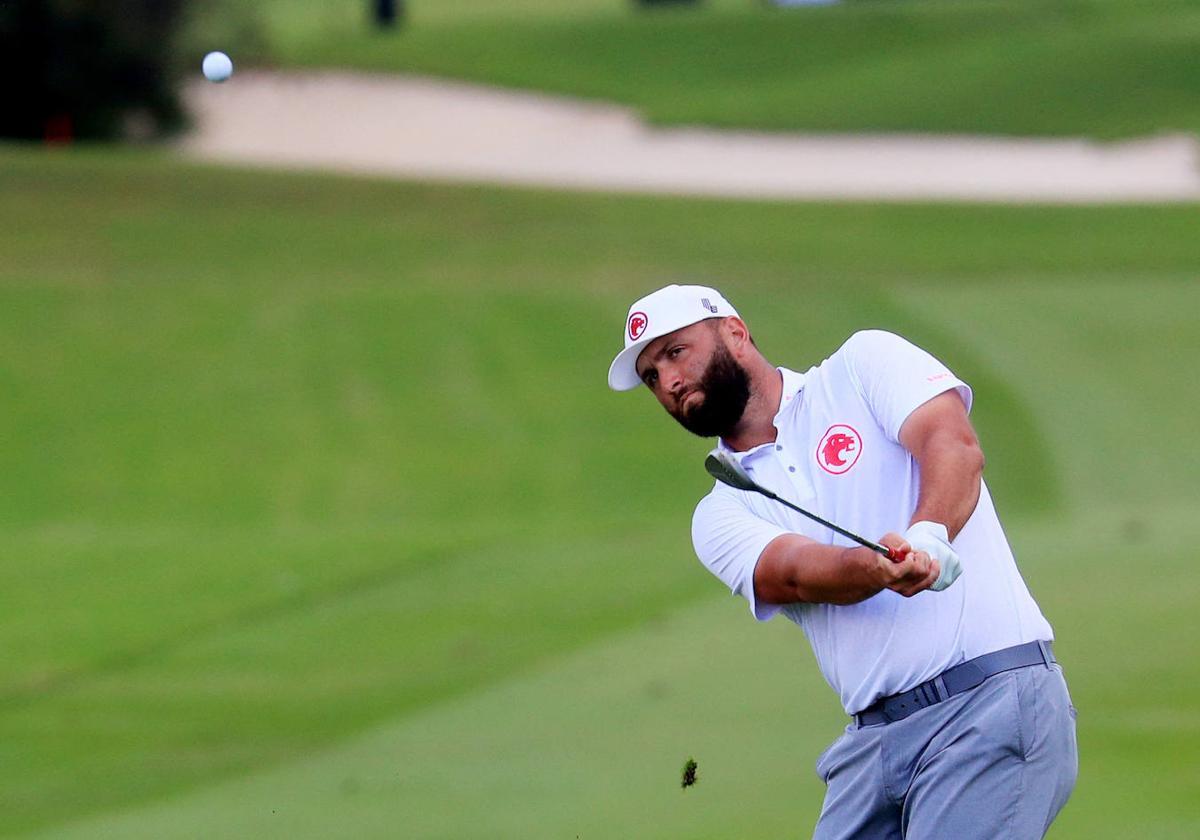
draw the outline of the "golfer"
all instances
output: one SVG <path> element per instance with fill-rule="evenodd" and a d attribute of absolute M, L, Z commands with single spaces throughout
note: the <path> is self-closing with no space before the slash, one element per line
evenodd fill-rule
<path fill-rule="evenodd" d="M 691 526 L 698 558 L 763 622 L 780 613 L 803 628 L 824 676 L 853 720 L 816 763 L 827 790 L 814 838 L 1040 839 L 1069 797 L 1077 775 L 1075 715 L 1061 670 L 1051 650 L 1052 632 L 1019 573 L 982 476 L 984 458 L 968 417 L 972 390 L 934 357 L 894 334 L 873 330 L 855 333 L 826 360 L 802 373 L 772 365 L 758 350 L 747 326 L 718 290 L 700 286 L 671 285 L 634 302 L 625 321 L 624 346 L 608 370 L 610 388 L 628 391 L 643 383 L 681 426 L 702 437 L 718 437 L 717 448 L 737 459 L 754 482 L 852 532 L 873 538 L 900 553 L 896 562 L 859 546 L 768 498 L 718 483 L 697 505 Z"/>

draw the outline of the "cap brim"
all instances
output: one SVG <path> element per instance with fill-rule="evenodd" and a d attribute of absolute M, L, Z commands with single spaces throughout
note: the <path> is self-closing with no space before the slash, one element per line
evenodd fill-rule
<path fill-rule="evenodd" d="M 636 363 L 640 354 L 654 338 L 647 338 L 627 347 L 617 354 L 610 366 L 608 377 L 608 384 L 611 389 L 617 391 L 628 391 L 636 388 L 641 384 L 641 380 L 636 371 Z"/>

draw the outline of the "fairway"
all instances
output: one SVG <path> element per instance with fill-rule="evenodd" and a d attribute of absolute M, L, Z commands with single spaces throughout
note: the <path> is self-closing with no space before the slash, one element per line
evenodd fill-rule
<path fill-rule="evenodd" d="M 798 629 L 777 620 L 761 628 L 692 557 L 687 528 L 693 504 L 711 485 L 700 464 L 709 444 L 681 435 L 645 393 L 612 394 L 604 381 L 628 300 L 660 283 L 688 279 L 719 285 L 745 316 L 768 358 L 803 370 L 860 327 L 892 328 L 937 353 L 976 388 L 974 416 L 989 462 L 986 476 L 1030 587 L 1053 625 L 1079 714 L 1082 777 L 1051 838 L 1194 838 L 1200 831 L 1200 666 L 1195 659 L 1200 451 L 1190 441 L 1200 403 L 1196 207 L 1021 208 L 695 201 L 377 182 L 208 168 L 137 152 L 0 150 L 0 382 L 9 397 L 0 427 L 0 648 L 0 837 L 708 838 L 806 836 L 823 792 L 812 762 L 845 722 Z M 682 792 L 678 772 L 689 755 L 699 761 L 698 785 Z"/>

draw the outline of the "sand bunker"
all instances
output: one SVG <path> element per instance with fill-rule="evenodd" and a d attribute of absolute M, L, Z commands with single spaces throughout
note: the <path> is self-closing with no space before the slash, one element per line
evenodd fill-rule
<path fill-rule="evenodd" d="M 338 72 L 278 73 L 243 71 L 221 86 L 199 81 L 189 86 L 185 96 L 196 118 L 196 130 L 180 143 L 184 153 L 204 160 L 410 178 L 663 194 L 780 199 L 945 200 L 1072 203 L 1187 201 L 1200 199 L 1200 146 L 1191 136 L 1175 135 L 1109 145 L 1080 139 L 1017 139 L 904 135 L 791 135 L 695 128 L 647 127 L 630 108 L 431 79 Z"/>

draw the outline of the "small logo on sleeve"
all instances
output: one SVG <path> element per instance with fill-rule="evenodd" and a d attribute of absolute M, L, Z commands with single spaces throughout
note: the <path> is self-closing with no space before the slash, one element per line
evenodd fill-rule
<path fill-rule="evenodd" d="M 630 339 L 636 341 L 644 332 L 648 324 L 648 318 L 643 312 L 632 312 L 629 317 L 627 326 Z"/>
<path fill-rule="evenodd" d="M 818 464 L 827 472 L 834 475 L 840 475 L 850 470 L 860 457 L 862 450 L 861 436 L 850 426 L 843 424 L 834 424 L 826 431 L 815 453 Z"/>

